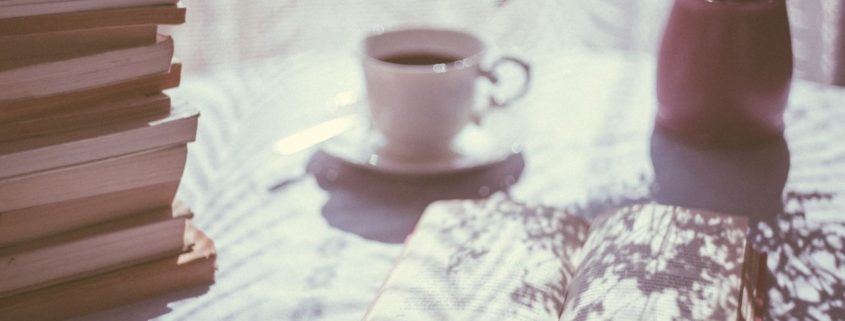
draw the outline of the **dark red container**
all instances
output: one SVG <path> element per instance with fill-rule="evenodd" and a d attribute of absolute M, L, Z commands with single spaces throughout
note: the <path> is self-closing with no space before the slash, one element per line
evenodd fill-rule
<path fill-rule="evenodd" d="M 657 76 L 657 96 L 659 103 L 656 125 L 672 134 L 693 142 L 711 145 L 747 145 L 781 135 L 784 129 L 783 116 L 791 84 L 793 61 L 789 24 L 785 0 L 728 1 L 686 0 L 675 0 L 663 37 L 658 57 Z"/>

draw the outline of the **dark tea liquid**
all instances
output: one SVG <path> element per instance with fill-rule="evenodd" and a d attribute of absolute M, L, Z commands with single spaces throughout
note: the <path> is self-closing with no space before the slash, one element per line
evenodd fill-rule
<path fill-rule="evenodd" d="M 402 53 L 381 58 L 380 60 L 390 63 L 405 65 L 427 65 L 446 64 L 458 61 L 462 58 L 448 55 L 431 53 Z"/>

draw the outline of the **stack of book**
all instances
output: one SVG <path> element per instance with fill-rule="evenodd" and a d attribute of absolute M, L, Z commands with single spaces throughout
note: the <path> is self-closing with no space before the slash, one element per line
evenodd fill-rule
<path fill-rule="evenodd" d="M 179 85 L 182 66 L 173 59 L 173 39 L 158 33 L 158 26 L 183 24 L 186 10 L 173 0 L 0 0 L 0 320 L 54 320 L 84 314 L 182 288 L 213 282 L 215 252 L 213 242 L 190 224 L 191 211 L 173 200 L 185 165 L 188 143 L 195 139 L 199 113 L 186 104 L 173 104 L 163 91 Z"/>

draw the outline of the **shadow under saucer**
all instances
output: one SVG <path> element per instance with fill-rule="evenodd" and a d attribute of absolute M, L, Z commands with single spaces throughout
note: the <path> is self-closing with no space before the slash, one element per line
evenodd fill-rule
<path fill-rule="evenodd" d="M 513 154 L 501 161 L 469 170 L 455 173 L 416 175 L 398 175 L 376 172 L 352 166 L 346 162 L 319 150 L 313 155 L 308 164 L 308 171 L 313 173 L 320 187 L 329 194 L 329 199 L 322 208 L 322 215 L 331 226 L 360 236 L 372 240 L 389 243 L 401 243 L 412 231 L 422 213 L 429 204 L 437 200 L 456 199 L 474 199 L 483 198 L 498 192 L 507 192 L 510 186 L 519 180 L 525 166 L 525 161 L 522 154 Z"/>

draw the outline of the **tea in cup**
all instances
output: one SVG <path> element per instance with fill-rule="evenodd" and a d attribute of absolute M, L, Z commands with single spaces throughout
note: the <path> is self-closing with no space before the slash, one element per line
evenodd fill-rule
<path fill-rule="evenodd" d="M 478 37 L 462 31 L 436 28 L 407 28 L 383 32 L 366 37 L 363 43 L 363 55 L 362 60 L 371 120 L 374 127 L 385 139 L 379 152 L 403 159 L 426 159 L 441 158 L 451 153 L 450 145 L 458 133 L 471 122 L 480 120 L 484 111 L 508 105 L 526 93 L 530 83 L 530 69 L 528 64 L 518 58 L 502 57 L 486 68 L 481 65 L 485 55 L 485 45 Z M 500 64 L 513 63 L 525 72 L 525 80 L 520 90 L 512 97 L 506 100 L 491 99 L 487 106 L 481 106 L 476 102 L 478 78 L 485 78 L 495 84 L 498 80 L 495 71 Z"/>

